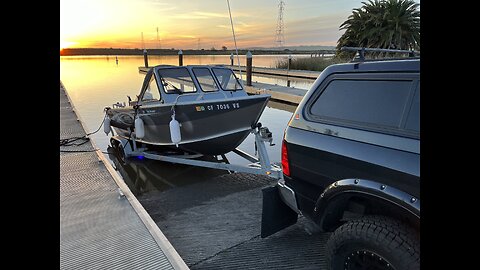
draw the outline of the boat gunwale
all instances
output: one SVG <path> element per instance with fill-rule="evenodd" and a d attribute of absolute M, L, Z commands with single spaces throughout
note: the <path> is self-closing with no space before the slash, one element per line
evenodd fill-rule
<path fill-rule="evenodd" d="M 148 109 L 160 107 L 182 106 L 183 105 L 195 105 L 208 103 L 227 102 L 235 101 L 240 100 L 261 99 L 266 97 L 266 98 L 270 99 L 272 95 L 266 94 L 259 94 L 257 95 L 250 95 L 238 97 L 224 98 L 211 99 L 207 100 L 203 99 L 204 100 L 198 100 L 181 102 L 161 103 L 161 101 L 157 101 L 149 102 L 151 104 L 138 104 L 140 110 L 141 109 Z M 127 107 L 121 109 L 133 109 L 133 106 L 129 106 Z"/>

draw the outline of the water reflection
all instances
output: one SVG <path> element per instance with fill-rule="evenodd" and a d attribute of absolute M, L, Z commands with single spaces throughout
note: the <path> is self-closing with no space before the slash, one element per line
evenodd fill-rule
<path fill-rule="evenodd" d="M 220 64 L 226 65 L 230 65 L 230 55 L 183 55 L 183 64 L 186 65 Z M 275 68 L 277 63 L 282 60 L 288 59 L 288 55 L 254 55 L 252 62 L 253 66 L 260 67 Z M 148 59 L 150 67 L 151 66 L 162 64 L 173 65 L 178 65 L 178 55 L 149 55 Z M 99 55 L 95 56 L 60 56 L 61 61 L 75 61 L 84 60 L 88 61 L 95 60 L 95 61 L 104 60 L 108 62 L 111 56 L 106 56 Z M 133 55 L 128 55 L 126 56 L 115 56 L 115 58 L 118 62 L 120 64 L 124 62 L 134 60 L 138 62 L 138 66 L 143 66 L 144 62 L 143 56 Z M 246 57 L 241 55 L 239 57 L 241 65 L 246 65 Z M 295 58 L 301 58 L 310 57 L 310 55 L 295 55 Z M 239 65 L 235 56 L 235 65 Z"/>
<path fill-rule="evenodd" d="M 226 171 L 185 165 L 146 159 L 140 159 L 135 157 L 129 158 L 124 162 L 118 155 L 117 151 L 113 147 L 109 146 L 107 148 L 109 158 L 113 163 L 116 169 L 122 176 L 125 182 L 135 196 L 152 191 L 164 191 L 175 187 L 184 186 L 205 181 L 224 174 L 229 173 Z M 215 161 L 212 158 L 204 157 L 203 160 Z"/>
<path fill-rule="evenodd" d="M 290 104 L 288 103 L 278 102 L 270 100 L 267 105 L 268 108 L 272 108 L 292 113 L 296 111 L 297 105 Z"/>

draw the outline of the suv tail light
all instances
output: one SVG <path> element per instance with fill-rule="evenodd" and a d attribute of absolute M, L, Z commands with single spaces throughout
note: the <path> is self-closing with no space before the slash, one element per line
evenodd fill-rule
<path fill-rule="evenodd" d="M 288 154 L 287 150 L 286 141 L 284 140 L 282 141 L 281 158 L 283 174 L 287 176 L 290 176 L 289 163 L 288 158 Z"/>

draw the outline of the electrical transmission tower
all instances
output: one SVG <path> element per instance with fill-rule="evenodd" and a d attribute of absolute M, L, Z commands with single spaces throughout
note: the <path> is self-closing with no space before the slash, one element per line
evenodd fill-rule
<path fill-rule="evenodd" d="M 278 7 L 279 7 L 278 17 L 277 22 L 276 35 L 275 40 L 275 44 L 277 48 L 283 48 L 284 46 L 284 30 L 283 13 L 285 4 L 284 1 L 279 1 Z"/>

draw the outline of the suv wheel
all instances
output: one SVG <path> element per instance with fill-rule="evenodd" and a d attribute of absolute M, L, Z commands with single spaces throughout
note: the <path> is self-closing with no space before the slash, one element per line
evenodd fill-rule
<path fill-rule="evenodd" d="M 360 219 L 349 221 L 338 228 L 331 236 L 327 243 L 327 257 L 329 269 L 335 270 L 344 269 L 384 269 L 407 270 L 420 269 L 420 249 L 419 238 L 417 232 L 405 224 L 393 219 L 382 216 L 366 216 Z"/>

